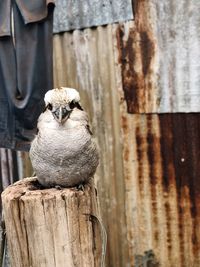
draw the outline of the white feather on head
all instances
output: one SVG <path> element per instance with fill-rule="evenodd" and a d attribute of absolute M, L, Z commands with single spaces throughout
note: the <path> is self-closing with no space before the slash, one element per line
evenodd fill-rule
<path fill-rule="evenodd" d="M 61 87 L 62 88 L 58 88 L 50 90 L 46 93 L 44 99 L 46 107 L 49 104 L 56 104 L 60 105 L 69 103 L 73 101 L 75 102 L 79 102 L 80 100 L 80 96 L 77 90 L 73 88 Z"/>

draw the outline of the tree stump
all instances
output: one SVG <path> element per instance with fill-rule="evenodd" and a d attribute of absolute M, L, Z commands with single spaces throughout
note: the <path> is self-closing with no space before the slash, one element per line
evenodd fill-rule
<path fill-rule="evenodd" d="M 60 190 L 55 188 L 47 189 L 42 189 L 35 177 L 30 178 L 26 178 L 8 187 L 2 194 L 3 209 L 5 221 L 8 244 L 12 267 L 96 267 L 101 265 L 101 231 L 97 221 L 94 216 L 98 216 L 97 199 L 96 192 L 92 179 L 90 183 L 84 186 L 84 190 L 82 191 L 75 188 L 61 188 Z"/>

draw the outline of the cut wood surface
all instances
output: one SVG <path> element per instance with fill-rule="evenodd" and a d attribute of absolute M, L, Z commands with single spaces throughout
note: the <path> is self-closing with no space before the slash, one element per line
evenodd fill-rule
<path fill-rule="evenodd" d="M 84 186 L 84 191 L 73 188 L 61 188 L 60 190 L 55 188 L 47 189 L 42 189 L 34 176 L 30 178 L 26 178 L 8 187 L 2 194 L 3 209 L 5 218 L 6 231 L 12 267 L 94 267 L 101 266 L 101 232 L 99 224 L 93 215 L 98 216 L 97 200 L 96 191 L 94 187 L 93 180 L 88 184 Z"/>

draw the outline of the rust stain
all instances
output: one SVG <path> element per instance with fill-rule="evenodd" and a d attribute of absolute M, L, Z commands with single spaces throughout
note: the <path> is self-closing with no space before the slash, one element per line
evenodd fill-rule
<path fill-rule="evenodd" d="M 129 131 L 128 126 L 128 120 L 126 116 L 122 116 L 121 119 L 121 123 L 124 134 L 128 134 L 129 133 L 128 129 Z"/>
<path fill-rule="evenodd" d="M 126 116 L 122 116 L 121 119 L 121 123 L 124 135 L 127 135 L 129 132 L 128 121 Z M 128 146 L 127 145 L 124 149 L 124 160 L 127 161 L 129 160 L 130 151 Z"/>
<path fill-rule="evenodd" d="M 147 145 L 147 152 L 149 167 L 149 177 L 151 194 L 152 205 L 151 203 L 152 208 L 153 222 L 155 226 L 157 226 L 159 223 L 158 215 L 159 205 L 157 198 L 157 184 L 160 182 L 158 181 L 161 177 L 161 173 L 160 175 L 158 167 L 158 162 L 160 161 L 159 156 L 160 144 L 160 140 L 158 136 L 152 130 L 155 125 L 154 124 L 153 116 L 149 114 L 150 115 L 146 115 L 147 123 L 147 135 L 146 139 Z M 159 232 L 159 228 L 154 226 L 153 231 L 154 241 L 157 247 L 159 244 L 160 236 Z"/>
<path fill-rule="evenodd" d="M 145 98 L 146 92 L 151 91 L 152 85 L 150 80 L 147 84 L 146 82 L 146 78 L 151 71 L 150 67 L 151 61 L 154 55 L 154 45 L 150 38 L 148 33 L 143 31 L 140 33 L 135 32 L 134 30 L 130 30 L 129 36 L 127 41 L 123 41 L 124 31 L 123 26 L 119 26 L 117 31 L 118 49 L 120 50 L 119 57 L 119 62 L 122 67 L 122 78 L 123 88 L 127 105 L 127 109 L 128 113 L 137 113 L 145 111 Z M 138 70 L 138 65 L 141 65 L 141 69 Z"/>
<path fill-rule="evenodd" d="M 143 161 L 145 150 L 144 152 L 143 144 L 145 144 L 145 139 L 141 134 L 140 129 L 138 126 L 136 129 L 136 136 L 137 152 L 138 169 L 138 175 L 139 191 L 142 192 L 143 190 Z"/>
<path fill-rule="evenodd" d="M 160 119 L 161 139 L 160 138 L 161 145 L 162 165 L 163 174 L 162 181 L 164 191 L 168 193 L 169 186 L 172 185 L 175 187 L 175 173 L 173 159 L 173 148 L 174 150 L 173 135 L 171 130 L 172 128 L 172 117 L 169 115 L 160 115 L 159 119 Z"/>
<path fill-rule="evenodd" d="M 122 72 L 122 78 L 123 88 L 127 105 L 127 113 L 138 113 L 145 112 L 146 95 L 148 95 L 152 88 L 151 76 L 150 78 L 148 74 L 151 74 L 151 62 L 154 57 L 155 53 L 155 46 L 152 35 L 151 31 L 147 28 L 145 24 L 145 20 L 142 20 L 143 24 L 141 23 L 136 23 L 134 28 L 129 28 L 128 38 L 125 33 L 124 25 L 119 25 L 117 32 L 117 40 L 119 55 L 119 64 L 121 64 Z"/>
<path fill-rule="evenodd" d="M 174 252 L 170 250 L 172 250 L 172 234 L 170 230 L 170 223 L 172 218 L 170 216 L 170 210 L 171 208 L 169 203 L 167 202 L 166 201 L 165 206 L 166 217 L 167 231 L 167 243 L 166 245 L 169 251 L 169 255 L 172 256 L 170 255 Z"/>
<path fill-rule="evenodd" d="M 200 114 L 164 114 L 159 116 L 161 132 L 161 146 L 163 174 L 163 186 L 165 191 L 168 192 L 170 187 L 174 187 L 177 192 L 177 202 L 178 208 L 180 248 L 181 254 L 181 261 L 184 262 L 186 261 L 184 254 L 185 249 L 184 246 L 188 246 L 190 244 L 185 244 L 185 236 L 189 237 L 192 244 L 192 252 L 196 258 L 197 257 L 200 249 L 200 238 L 197 234 L 195 228 L 200 226 L 200 213 L 199 209 L 200 203 L 200 176 L 199 172 L 200 168 L 200 123 Z M 189 221 L 191 225 L 192 236 L 190 232 Z M 188 221 L 188 226 L 184 223 Z M 167 210 L 170 207 L 166 207 Z"/>
<path fill-rule="evenodd" d="M 139 96 L 138 92 L 139 90 L 139 86 L 142 82 L 139 76 L 135 70 L 134 67 L 135 62 L 136 58 L 136 51 L 134 51 L 133 46 L 135 32 L 133 31 L 129 34 L 129 38 L 125 43 L 123 40 L 124 34 L 124 27 L 123 25 L 119 25 L 117 32 L 117 36 L 119 55 L 119 63 L 121 64 L 122 70 L 122 78 L 123 88 L 127 105 L 128 112 L 130 113 L 134 113 L 134 110 L 139 110 Z"/>
<path fill-rule="evenodd" d="M 140 199 L 142 206 L 138 203 L 142 213 L 144 203 L 149 200 L 144 193 L 151 194 L 151 217 L 146 214 L 141 215 L 144 223 L 143 227 L 147 227 L 145 220 L 152 223 L 152 232 L 148 234 L 153 237 L 154 247 L 151 249 L 156 249 L 165 239 L 166 249 L 166 258 L 161 260 L 161 252 L 158 253 L 159 260 L 167 266 L 176 266 L 173 264 L 179 264 L 179 266 L 199 266 L 200 244 L 200 167 L 200 114 L 158 114 L 135 115 L 136 126 L 135 127 L 136 149 L 138 165 L 138 187 Z M 147 192 L 147 183 L 149 183 L 149 188 L 150 192 Z M 174 254 L 174 249 L 177 249 L 175 257 Z M 160 213 L 160 209 L 165 211 Z M 159 218 L 162 213 L 163 218 Z M 161 225 L 165 230 L 161 229 Z"/>
<path fill-rule="evenodd" d="M 141 43 L 141 48 L 142 66 L 143 76 L 145 77 L 148 73 L 150 70 L 150 64 L 154 54 L 154 44 L 150 37 L 148 33 L 144 31 L 142 31 L 141 33 L 140 31 Z"/>
<path fill-rule="evenodd" d="M 147 141 L 148 147 L 147 151 L 148 155 L 148 159 L 150 171 L 149 175 L 150 177 L 150 181 L 153 189 L 157 183 L 157 179 L 158 179 L 157 175 L 155 174 L 156 172 L 155 167 L 156 169 L 156 161 L 154 161 L 159 159 L 155 159 L 156 150 L 158 149 L 157 144 L 156 138 L 155 136 L 151 131 L 153 124 L 152 120 L 152 116 L 151 115 L 147 115 L 147 127 L 148 131 L 147 136 Z M 152 196 L 155 196 L 155 192 L 153 192 Z"/>

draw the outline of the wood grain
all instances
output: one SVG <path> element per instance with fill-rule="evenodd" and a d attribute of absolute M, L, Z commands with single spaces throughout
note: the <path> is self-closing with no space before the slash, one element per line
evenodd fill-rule
<path fill-rule="evenodd" d="M 40 188 L 36 178 L 33 177 L 24 179 L 7 188 L 2 194 L 2 198 L 8 244 L 11 257 L 11 263 L 13 267 L 79 267 L 92 267 L 100 266 L 101 256 L 101 242 L 100 231 L 98 223 L 92 219 L 92 215 L 98 216 L 97 199 L 96 192 L 93 184 L 93 180 L 88 184 L 84 186 L 84 192 L 75 188 L 66 188 L 59 190 L 55 188 L 47 189 Z"/>

